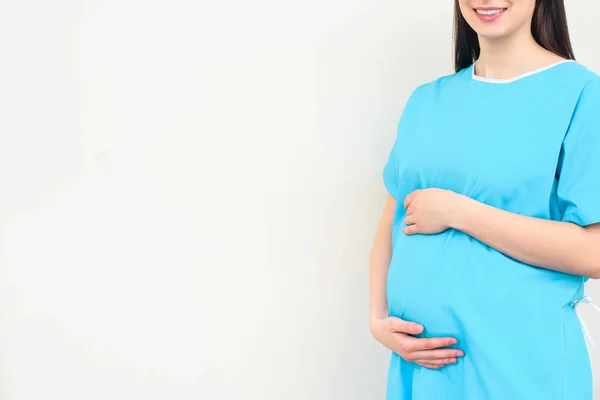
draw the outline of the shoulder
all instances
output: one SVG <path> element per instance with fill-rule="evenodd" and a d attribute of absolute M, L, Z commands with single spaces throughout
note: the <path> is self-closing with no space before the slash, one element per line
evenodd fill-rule
<path fill-rule="evenodd" d="M 578 73 L 573 75 L 571 78 L 576 85 L 577 95 L 573 102 L 574 106 L 572 110 L 569 127 L 565 138 L 565 142 L 576 141 L 582 138 L 581 140 L 588 140 L 593 137 L 596 141 L 600 139 L 600 76 L 584 66 L 573 63 L 573 70 Z"/>
<path fill-rule="evenodd" d="M 592 80 L 593 79 L 600 79 L 600 77 L 597 73 L 593 71 L 586 65 L 577 61 L 573 60 L 569 62 L 565 62 L 565 65 L 569 66 L 569 70 L 566 70 L 568 74 L 574 77 L 578 77 L 584 79 Z"/>
<path fill-rule="evenodd" d="M 441 91 L 451 90 L 458 85 L 459 85 L 466 74 L 470 73 L 470 68 L 466 68 L 454 73 L 443 75 L 435 79 L 424 82 L 416 87 L 411 94 L 409 100 L 412 101 L 422 101 L 436 95 Z"/>
<path fill-rule="evenodd" d="M 588 70 L 589 72 L 585 83 L 582 88 L 582 93 L 585 92 L 594 96 L 600 101 L 600 76 L 593 72 Z"/>
<path fill-rule="evenodd" d="M 597 75 L 590 78 L 583 86 L 580 93 L 578 101 L 578 109 L 582 103 L 588 106 L 593 108 L 595 112 L 600 116 L 600 76 Z"/>
<path fill-rule="evenodd" d="M 562 84 L 569 86 L 574 90 L 570 93 L 577 94 L 575 111 L 583 106 L 596 108 L 596 112 L 600 113 L 600 89 L 600 75 L 590 69 L 586 66 L 577 62 L 570 62 L 568 68 L 563 69 L 560 79 Z"/>
<path fill-rule="evenodd" d="M 554 78 L 559 79 L 557 83 L 566 86 L 576 87 L 581 92 L 590 90 L 595 91 L 599 90 L 600 80 L 600 76 L 585 65 L 575 61 L 564 63 L 564 68 L 556 70 L 558 75 Z"/>

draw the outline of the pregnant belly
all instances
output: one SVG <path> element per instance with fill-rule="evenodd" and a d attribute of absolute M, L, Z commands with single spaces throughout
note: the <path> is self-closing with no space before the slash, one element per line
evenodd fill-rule
<path fill-rule="evenodd" d="M 581 283 L 581 277 L 534 267 L 517 261 L 502 254 L 460 231 L 448 230 L 440 234 L 407 236 L 400 232 L 397 237 L 388 273 L 387 294 L 390 315 L 423 324 L 425 329 L 422 335 L 430 337 L 451 335 L 460 340 L 468 333 L 470 326 L 484 334 L 506 329 L 507 324 L 511 325 L 517 320 L 540 326 L 545 324 L 544 318 L 561 310 L 577 292 Z"/>

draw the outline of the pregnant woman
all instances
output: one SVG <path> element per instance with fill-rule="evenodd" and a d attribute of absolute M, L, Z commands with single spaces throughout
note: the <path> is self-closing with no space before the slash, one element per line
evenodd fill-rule
<path fill-rule="evenodd" d="M 387 400 L 592 400 L 592 378 L 584 331 L 576 307 L 590 300 L 584 296 L 584 282 L 600 275 L 600 77 L 573 59 L 563 0 L 455 0 L 455 73 L 417 87 L 408 99 L 398 125 L 397 136 L 382 176 L 389 195 L 372 249 L 370 266 L 371 330 L 375 338 L 393 351 L 389 365 Z"/>

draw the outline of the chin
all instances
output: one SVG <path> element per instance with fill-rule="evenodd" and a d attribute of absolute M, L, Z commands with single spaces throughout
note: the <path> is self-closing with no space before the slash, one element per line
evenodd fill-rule
<path fill-rule="evenodd" d="M 494 29 L 490 28 L 478 30 L 477 33 L 480 38 L 490 40 L 498 40 L 506 37 L 509 36 L 509 32 L 505 29 L 499 28 L 500 27 L 495 27 Z"/>

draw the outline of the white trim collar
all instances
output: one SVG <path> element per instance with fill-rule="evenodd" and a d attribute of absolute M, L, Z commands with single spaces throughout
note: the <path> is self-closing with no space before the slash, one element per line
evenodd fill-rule
<path fill-rule="evenodd" d="M 500 84 L 505 83 L 510 83 L 521 79 L 544 71 L 554 67 L 561 64 L 569 62 L 575 62 L 575 60 L 562 60 L 541 68 L 539 68 L 534 70 L 517 76 L 512 78 L 506 79 L 498 79 L 481 77 L 475 74 L 475 68 L 476 60 L 471 66 L 471 71 L 472 79 L 483 82 L 492 83 L 496 83 Z"/>

